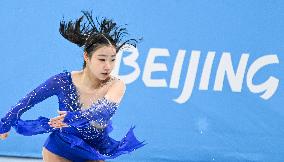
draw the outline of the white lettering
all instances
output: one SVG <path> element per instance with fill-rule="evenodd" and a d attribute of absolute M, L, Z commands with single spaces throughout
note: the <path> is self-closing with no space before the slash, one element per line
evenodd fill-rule
<path fill-rule="evenodd" d="M 151 48 L 148 53 L 147 60 L 146 58 L 142 80 L 147 87 L 160 87 L 179 88 L 180 80 L 186 52 L 186 50 L 178 50 L 171 74 L 169 87 L 165 78 L 155 79 L 151 78 L 154 72 L 167 72 L 168 70 L 166 63 L 158 63 L 154 61 L 158 57 L 169 57 L 170 55 L 169 50 L 164 48 Z M 249 57 L 249 53 L 243 53 L 235 69 L 234 68 L 231 57 L 231 53 L 227 52 L 223 52 L 216 70 L 216 75 L 213 90 L 216 91 L 222 91 L 225 77 L 227 78 L 229 86 L 233 92 L 241 92 L 244 78 Z M 265 55 L 254 61 L 249 67 L 246 76 L 246 82 L 247 86 L 252 93 L 263 93 L 259 96 L 266 100 L 273 96 L 278 87 L 279 79 L 271 76 L 264 82 L 260 84 L 253 84 L 253 79 L 257 72 L 269 64 L 278 64 L 279 62 L 277 55 Z M 138 49 L 132 46 L 128 45 L 129 46 L 118 52 L 116 66 L 112 74 L 118 75 L 119 69 L 122 64 L 132 67 L 134 71 L 128 74 L 118 76 L 127 83 L 133 82 L 140 76 L 140 69 L 137 60 L 139 54 Z M 192 94 L 196 80 L 199 64 L 201 51 L 193 50 L 190 56 L 182 92 L 174 101 L 180 104 L 184 103 L 189 100 Z M 201 75 L 200 77 L 199 90 L 208 90 L 212 71 L 212 67 L 215 59 L 216 51 L 209 51 L 204 62 Z M 124 52 L 129 52 L 130 54 L 125 57 L 121 57 Z"/>
<path fill-rule="evenodd" d="M 263 83 L 258 85 L 254 85 L 253 82 L 253 78 L 254 76 L 257 72 L 258 71 L 265 66 L 271 64 L 278 64 L 279 62 L 277 55 L 267 55 L 259 58 L 249 67 L 247 74 L 247 85 L 251 92 L 255 93 L 259 93 L 264 92 L 260 97 L 266 100 L 270 98 L 276 91 L 279 83 L 279 79 L 276 78 L 271 76 Z"/>
<path fill-rule="evenodd" d="M 167 68 L 166 64 L 162 63 L 154 63 L 156 57 L 161 56 L 166 57 L 170 56 L 169 53 L 168 49 L 155 48 L 151 48 L 148 54 L 144 68 L 144 72 L 142 78 L 142 79 L 144 83 L 147 87 L 167 87 L 167 83 L 165 79 L 152 79 L 151 76 L 152 72 L 159 71 L 167 71 Z"/>
<path fill-rule="evenodd" d="M 209 51 L 204 64 L 202 73 L 199 87 L 199 90 L 208 90 L 208 86 L 210 78 L 212 66 L 214 60 L 215 54 L 215 52 L 213 51 Z"/>
<path fill-rule="evenodd" d="M 237 70 L 236 75 L 234 72 L 230 53 L 224 52 L 222 55 L 217 71 L 214 87 L 214 90 L 219 91 L 221 91 L 223 87 L 223 83 L 225 75 L 226 74 L 230 86 L 233 92 L 241 92 L 243 80 L 247 63 L 249 56 L 248 54 L 242 54 Z"/>
<path fill-rule="evenodd" d="M 140 74 L 140 70 L 139 66 L 136 61 L 139 55 L 138 50 L 138 49 L 131 45 L 128 45 L 128 44 L 124 46 L 123 47 L 117 54 L 116 59 L 116 66 L 112 72 L 112 75 L 117 76 L 118 76 L 119 71 L 122 58 L 122 54 L 125 52 L 129 52 L 130 54 L 129 56 L 125 57 L 123 57 L 123 61 L 124 65 L 126 65 L 134 68 L 134 70 L 132 73 L 124 75 L 119 75 L 119 79 L 120 78 L 127 84 L 128 84 L 135 81 L 139 76 Z"/>
<path fill-rule="evenodd" d="M 176 99 L 174 99 L 174 101 L 181 104 L 186 102 L 191 96 L 195 81 L 197 71 L 199 62 L 200 55 L 200 51 L 195 51 L 193 50 L 191 54 L 190 61 L 189 59 L 189 64 L 187 74 L 185 82 L 184 87 L 180 96 Z"/>
<path fill-rule="evenodd" d="M 179 81 L 181 73 L 182 67 L 183 64 L 186 51 L 184 50 L 179 50 L 176 58 L 172 73 L 171 78 L 170 84 L 170 88 L 178 88 L 179 85 Z"/>

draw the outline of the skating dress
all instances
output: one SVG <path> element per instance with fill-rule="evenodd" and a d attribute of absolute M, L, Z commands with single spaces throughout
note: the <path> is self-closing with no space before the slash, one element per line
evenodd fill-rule
<path fill-rule="evenodd" d="M 134 127 L 131 127 L 124 137 L 118 142 L 107 135 L 112 131 L 111 117 L 113 116 L 119 105 L 103 97 L 94 102 L 88 109 L 81 109 L 82 105 L 80 104 L 78 91 L 72 81 L 71 72 L 65 71 L 51 77 L 23 98 L 14 106 L 10 110 L 0 121 L 0 134 L 7 132 L 13 127 L 17 133 L 27 136 L 51 132 L 43 146 L 50 151 L 56 154 L 72 161 L 79 162 L 89 160 L 99 160 L 112 159 L 120 155 L 128 153 L 145 145 L 144 142 L 140 142 L 135 136 L 133 132 Z M 48 118 L 40 116 L 37 120 L 24 120 L 20 119 L 21 115 L 36 104 L 54 95 L 58 96 L 59 110 L 68 112 L 63 121 L 70 126 L 61 128 L 56 128 L 50 127 Z"/>

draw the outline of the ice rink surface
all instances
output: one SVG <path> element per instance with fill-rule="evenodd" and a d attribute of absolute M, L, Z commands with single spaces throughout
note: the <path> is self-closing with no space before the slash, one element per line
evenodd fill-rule
<path fill-rule="evenodd" d="M 6 157 L 0 156 L 0 162 L 43 162 L 43 161 L 42 159 L 28 158 L 13 157 Z"/>

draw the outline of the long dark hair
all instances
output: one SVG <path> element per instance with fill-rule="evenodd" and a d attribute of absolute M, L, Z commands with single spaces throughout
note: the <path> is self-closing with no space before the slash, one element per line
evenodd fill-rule
<path fill-rule="evenodd" d="M 90 59 L 93 52 L 99 48 L 106 45 L 108 46 L 111 45 L 116 48 L 116 52 L 117 51 L 126 44 L 129 44 L 136 47 L 138 40 L 134 39 L 123 39 L 129 33 L 125 27 L 119 26 L 112 19 L 102 18 L 101 20 L 96 16 L 95 22 L 92 16 L 92 12 L 82 11 L 83 15 L 79 18 L 75 20 L 75 22 L 71 21 L 65 22 L 64 19 L 60 22 L 60 26 L 59 31 L 62 36 L 69 41 L 83 48 L 87 54 Z M 86 66 L 86 62 L 84 60 L 83 68 L 87 67 Z M 87 22 L 83 22 L 84 18 L 86 18 Z"/>

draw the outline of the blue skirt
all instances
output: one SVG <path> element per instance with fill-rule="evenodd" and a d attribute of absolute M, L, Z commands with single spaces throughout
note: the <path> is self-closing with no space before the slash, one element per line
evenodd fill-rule
<path fill-rule="evenodd" d="M 40 117 L 36 120 L 25 120 L 27 121 L 19 120 L 18 123 L 14 127 L 18 133 L 27 136 L 51 132 L 44 145 L 45 148 L 51 152 L 74 162 L 81 162 L 89 160 L 100 160 L 113 159 L 120 155 L 129 153 L 145 145 L 143 140 L 143 142 L 138 141 L 134 134 L 133 129 L 136 127 L 131 127 L 125 136 L 119 141 L 117 141 L 109 137 L 109 133 L 113 130 L 111 124 L 106 128 L 102 134 L 99 134 L 97 138 L 85 140 L 82 136 L 74 127 L 70 127 L 59 129 L 55 129 L 50 127 L 48 123 L 49 119 L 44 117 Z"/>
<path fill-rule="evenodd" d="M 82 140 L 81 138 L 76 135 L 65 132 L 59 131 L 55 131 L 50 134 L 45 143 L 44 147 L 51 152 L 57 155 L 65 158 L 74 162 L 83 162 L 89 160 L 100 160 L 113 159 L 120 155 L 129 153 L 145 145 L 144 143 L 137 140 L 134 135 L 133 131 L 134 127 L 132 127 L 121 141 L 117 141 L 107 136 L 99 142 L 97 140 L 89 141 Z"/>
<path fill-rule="evenodd" d="M 89 160 L 100 160 L 95 157 L 92 156 L 91 152 L 88 151 L 84 149 L 82 149 L 78 147 L 71 147 L 71 144 L 63 139 L 58 133 L 53 132 L 53 133 L 50 134 L 46 141 L 44 145 L 45 148 L 51 152 L 57 155 L 65 158 L 72 161 L 73 162 L 83 162 Z"/>

